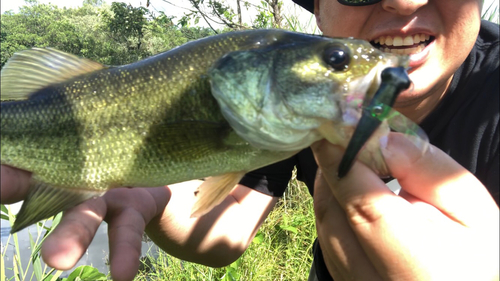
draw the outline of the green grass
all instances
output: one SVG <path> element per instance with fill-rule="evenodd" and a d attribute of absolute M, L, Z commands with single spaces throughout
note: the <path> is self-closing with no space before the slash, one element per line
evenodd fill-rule
<path fill-rule="evenodd" d="M 149 251 L 149 255 L 142 258 L 141 268 L 135 280 L 221 280 L 225 281 L 240 280 L 303 280 L 307 278 L 312 260 L 312 247 L 316 234 L 314 221 L 313 200 L 304 184 L 296 180 L 294 175 L 284 196 L 278 202 L 276 206 L 260 228 L 255 238 L 245 253 L 236 261 L 227 267 L 219 268 L 213 268 L 180 260 L 160 250 L 153 252 Z M 10 235 L 1 256 L 0 275 L 0 281 L 9 280 L 42 280 L 67 281 L 80 280 L 85 281 L 111 279 L 91 266 L 82 266 L 69 273 L 68 279 L 58 277 L 63 273 L 41 265 L 39 252 L 41 244 L 52 228 L 45 226 L 45 220 L 37 224 L 37 237 L 30 237 L 32 252 L 30 262 L 22 264 L 21 259 L 17 234 Z M 2 206 L 2 219 L 9 220 L 12 224 L 15 217 L 6 206 Z M 15 247 L 12 263 L 4 263 L 8 247 Z M 8 279 L 4 276 L 7 271 L 13 272 L 15 277 Z M 55 219 L 54 226 L 60 221 L 61 213 Z M 29 268 L 33 268 L 33 273 L 28 275 Z"/>
<path fill-rule="evenodd" d="M 30 262 L 24 265 L 21 260 L 21 253 L 17 234 L 9 234 L 1 256 L 0 273 L 0 281 L 9 280 L 36 280 L 53 281 L 60 280 L 59 276 L 64 272 L 60 271 L 57 271 L 45 265 L 42 267 L 40 251 L 41 245 L 53 228 L 45 226 L 47 219 L 36 224 L 37 230 L 37 236 L 33 237 L 31 233 L 29 233 L 29 239 L 31 251 Z M 16 216 L 4 205 L 1 205 L 1 218 L 9 221 L 12 226 Z M 11 264 L 6 264 L 6 254 L 9 247 L 14 247 L 15 250 L 13 255 Z M 59 222 L 62 216 L 62 212 L 52 219 L 52 225 L 56 226 Z M 13 271 L 14 275 L 11 279 L 7 279 L 6 270 Z M 31 267 L 33 273 L 27 274 Z"/>
<path fill-rule="evenodd" d="M 143 263 L 143 268 L 136 277 L 135 281 L 144 280 L 263 280 L 305 280 L 308 276 L 312 260 L 312 247 L 316 234 L 314 221 L 313 200 L 304 184 L 294 179 L 290 183 L 285 195 L 278 203 L 259 230 L 255 238 L 248 249 L 239 259 L 229 266 L 221 268 L 212 268 L 176 259 L 162 251 L 157 252 L 157 258 L 144 258 Z"/>

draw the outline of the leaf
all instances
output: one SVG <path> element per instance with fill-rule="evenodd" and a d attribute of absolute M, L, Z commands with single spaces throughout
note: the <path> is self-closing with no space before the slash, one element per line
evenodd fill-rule
<path fill-rule="evenodd" d="M 63 212 L 61 212 L 56 215 L 56 216 L 53 217 L 51 226 L 49 227 L 45 226 L 46 219 L 42 224 L 41 227 L 45 229 L 46 231 L 45 235 L 44 236 L 40 242 L 32 249 L 32 257 L 33 259 L 33 255 L 39 253 L 40 250 L 43 243 L 45 239 L 55 228 L 59 223 L 62 217 Z"/>
<path fill-rule="evenodd" d="M 260 244 L 261 243 L 264 241 L 264 234 L 260 232 L 259 233 L 258 232 L 252 241 L 252 243 Z"/>
<path fill-rule="evenodd" d="M 297 228 L 293 227 L 294 226 L 284 225 L 280 225 L 280 228 L 283 230 L 289 231 L 294 233 L 297 234 L 298 232 Z"/>
<path fill-rule="evenodd" d="M 234 268 L 232 269 L 237 269 L 239 268 L 242 261 L 241 258 L 238 258 L 238 259 L 229 265 L 229 267 Z"/>
<path fill-rule="evenodd" d="M 231 267 L 227 267 L 226 269 L 226 273 L 221 280 L 224 281 L 235 281 L 239 280 L 239 275 L 235 269 Z"/>
<path fill-rule="evenodd" d="M 85 281 L 90 281 L 107 280 L 107 279 L 106 275 L 100 272 L 95 268 L 91 266 L 84 265 L 77 268 L 68 276 L 67 281 L 74 281 L 78 280 Z"/>
<path fill-rule="evenodd" d="M 21 256 L 19 244 L 18 237 L 17 233 L 14 233 L 13 236 L 15 249 L 14 260 L 14 269 L 16 276 L 22 277 L 24 279 L 25 274 L 24 273 L 20 257 Z"/>
<path fill-rule="evenodd" d="M 5 205 L 3 204 L 1 204 L 0 207 L 2 213 L 8 215 L 9 213 L 9 212 Z"/>
<path fill-rule="evenodd" d="M 15 254 L 14 253 L 13 260 L 13 265 L 14 277 L 16 281 L 19 281 L 20 279 L 20 275 L 18 265 L 17 266 L 18 260 L 18 256 Z"/>
<path fill-rule="evenodd" d="M 40 260 L 40 256 L 36 253 L 32 253 L 31 260 L 31 261 L 33 265 L 33 270 L 37 280 L 42 280 L 42 269 Z M 29 240 L 31 249 L 33 249 L 36 247 L 35 243 L 31 234 L 32 233 L 28 231 L 29 236 Z"/>
<path fill-rule="evenodd" d="M 53 269 L 46 274 L 42 281 L 63 281 L 67 280 L 67 278 L 61 279 L 59 277 L 63 272 L 64 271 L 58 270 L 56 271 L 55 275 L 50 275 L 56 270 L 54 269 Z"/>

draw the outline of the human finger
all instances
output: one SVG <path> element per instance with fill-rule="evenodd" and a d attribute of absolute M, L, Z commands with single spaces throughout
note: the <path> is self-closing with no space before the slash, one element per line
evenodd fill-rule
<path fill-rule="evenodd" d="M 356 161 L 347 175 L 340 180 L 337 176 L 338 167 L 344 152 L 337 146 L 333 145 L 326 141 L 320 141 L 311 146 L 317 163 L 322 172 L 323 177 L 332 191 L 335 197 L 342 207 L 349 215 L 349 211 L 361 211 L 360 207 L 374 203 L 383 198 L 387 200 L 392 200 L 398 198 L 380 179 L 372 170 L 359 161 Z"/>
<path fill-rule="evenodd" d="M 389 135 L 387 147 L 382 150 L 387 164 L 393 176 L 397 178 L 404 191 L 436 207 L 450 217 L 464 225 L 472 226 L 478 223 L 487 223 L 498 220 L 498 216 L 491 216 L 498 213 L 498 207 L 488 191 L 478 179 L 444 152 L 432 145 L 424 154 L 401 134 L 394 133 Z M 479 217 L 484 219 L 478 220 Z"/>
<path fill-rule="evenodd" d="M 332 277 L 336 280 L 380 280 L 380 276 L 370 261 L 356 237 L 350 226 L 345 213 L 333 195 L 319 168 L 318 173 L 316 178 L 314 192 L 314 207 L 316 219 L 316 225 L 319 242 L 326 265 Z"/>
<path fill-rule="evenodd" d="M 138 271 L 140 262 L 142 237 L 146 225 L 142 216 L 136 211 L 130 208 L 128 208 L 122 212 L 116 217 L 108 223 L 109 250 L 110 252 L 110 269 L 113 280 L 121 281 L 122 280 L 132 280 Z"/>
<path fill-rule="evenodd" d="M 104 200 L 100 197 L 88 200 L 65 212 L 59 224 L 49 236 L 47 237 L 42 246 L 41 252 L 43 259 L 47 265 L 60 270 L 69 270 L 75 265 L 85 252 L 89 246 L 99 226 L 103 220 L 107 209 Z"/>
<path fill-rule="evenodd" d="M 137 273 L 140 264 L 141 246 L 143 234 L 147 223 L 156 216 L 162 213 L 170 198 L 170 192 L 167 186 L 155 188 L 117 189 L 104 195 L 109 211 L 105 219 L 108 224 L 108 230 L 110 257 L 110 268 L 111 274 L 114 280 L 132 280 Z M 133 198 L 136 200 L 129 200 Z"/>
<path fill-rule="evenodd" d="M 26 171 L 15 168 L 5 165 L 1 165 L 1 171 L 0 198 L 2 204 L 11 204 L 23 200 L 27 195 L 29 189 L 30 183 L 31 173 Z"/>
<path fill-rule="evenodd" d="M 410 275 L 419 276 L 418 269 L 421 265 L 415 263 L 411 254 L 420 252 L 424 249 L 429 249 L 422 242 L 427 233 L 422 233 L 418 227 L 427 223 L 424 218 L 419 218 L 412 208 L 412 204 L 395 194 L 379 179 L 377 175 L 366 166 L 359 162 L 354 163 L 349 173 L 340 180 L 337 176 L 337 170 L 343 152 L 340 148 L 324 142 L 315 144 L 313 151 L 324 178 L 345 214 L 345 218 L 371 263 L 382 278 L 389 279 L 396 277 L 402 272 Z M 424 256 L 428 253 L 424 251 Z"/>

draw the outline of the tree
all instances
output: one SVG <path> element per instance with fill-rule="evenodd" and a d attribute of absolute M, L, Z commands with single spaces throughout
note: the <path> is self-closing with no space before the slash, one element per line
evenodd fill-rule
<path fill-rule="evenodd" d="M 213 30 L 212 24 L 221 24 L 231 30 L 255 28 L 288 28 L 283 22 L 282 8 L 284 4 L 279 0 L 261 0 L 260 4 L 256 5 L 246 0 L 239 0 L 230 3 L 236 3 L 236 11 L 228 4 L 223 0 L 188 0 L 192 6 L 180 21 L 181 25 L 188 26 L 189 21 L 194 20 L 195 24 L 202 18 Z M 257 14 L 250 25 L 242 23 L 243 13 L 241 8 L 242 4 L 246 8 L 246 12 L 249 13 L 251 9 L 256 10 Z M 173 4 L 164 0 L 167 3 Z"/>
<path fill-rule="evenodd" d="M 19 12 L 6 12 L 1 16 L 0 51 L 1 63 L 2 67 L 15 52 L 33 47 L 50 47 L 94 60 L 107 65 L 120 65 L 133 62 L 172 48 L 192 40 L 215 34 L 212 30 L 206 28 L 192 27 L 181 27 L 173 23 L 173 16 L 169 16 L 161 12 L 157 15 L 150 13 L 143 7 L 135 8 L 124 3 L 100 4 L 96 0 L 86 1 L 81 8 L 59 8 L 53 5 L 39 4 L 34 0 L 27 5 L 20 7 Z"/>
<path fill-rule="evenodd" d="M 139 50 L 143 34 L 143 28 L 147 21 L 146 20 L 145 15 L 148 11 L 147 9 L 141 6 L 141 7 L 136 8 L 128 4 L 117 2 L 113 2 L 111 6 L 112 16 L 106 18 L 107 25 L 112 34 L 114 34 L 118 37 L 114 37 L 119 41 L 127 41 L 131 39 L 129 38 L 134 38 L 138 39 L 135 48 Z"/>

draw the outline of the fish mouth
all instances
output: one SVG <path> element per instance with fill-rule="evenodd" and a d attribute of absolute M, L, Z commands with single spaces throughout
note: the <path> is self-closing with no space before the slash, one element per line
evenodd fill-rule
<path fill-rule="evenodd" d="M 343 124 L 350 126 L 356 126 L 361 116 L 362 108 L 366 107 L 370 102 L 382 83 L 381 75 L 384 69 L 401 66 L 406 67 L 408 64 L 407 56 L 393 55 L 386 55 L 385 59 L 379 62 L 377 66 L 372 69 L 367 75 L 361 79 L 351 81 L 349 87 L 352 88 L 357 89 L 354 93 L 350 93 L 346 98 L 346 105 L 343 109 Z"/>
<path fill-rule="evenodd" d="M 409 87 L 411 83 L 404 67 L 386 67 L 381 74 L 382 81 L 375 93 L 367 105 L 365 105 L 360 119 L 346 149 L 338 170 L 338 177 L 339 179 L 345 176 L 352 166 L 355 159 L 358 153 L 387 116 L 388 111 L 384 110 L 382 106 L 392 107 L 399 93 Z"/>

